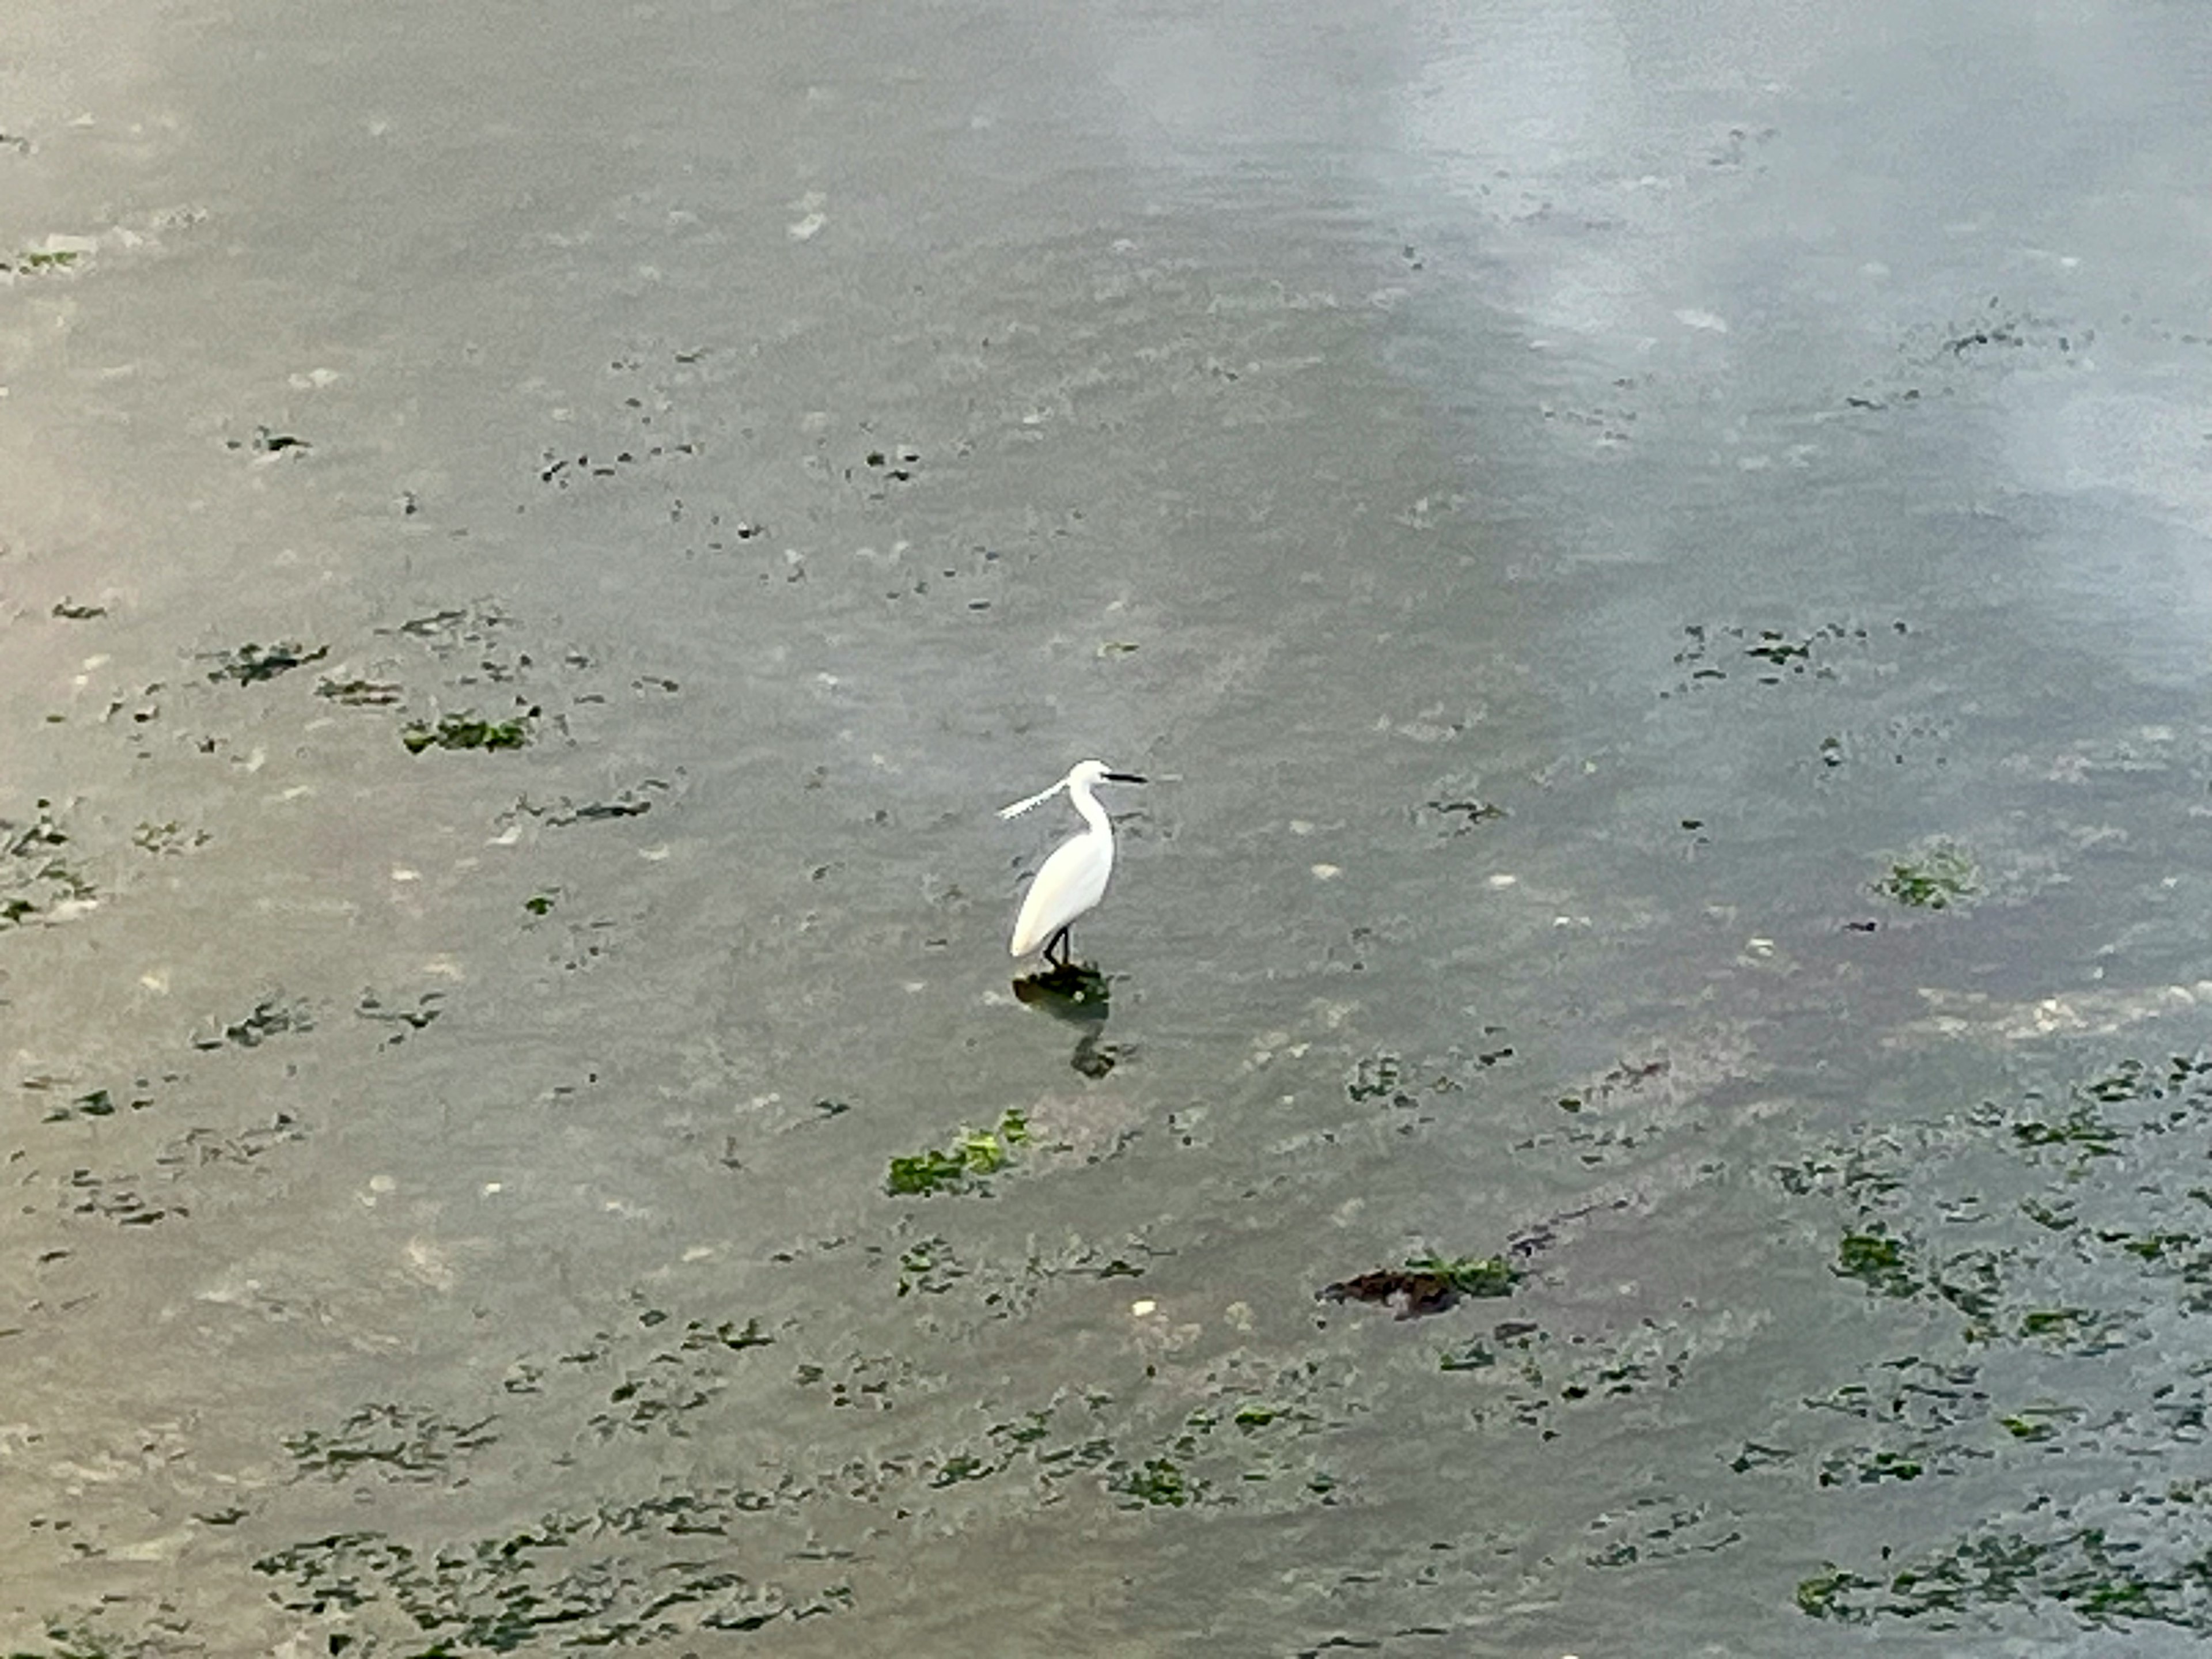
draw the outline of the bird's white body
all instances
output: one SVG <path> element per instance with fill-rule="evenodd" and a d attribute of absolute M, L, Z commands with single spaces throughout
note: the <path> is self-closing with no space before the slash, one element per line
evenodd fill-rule
<path fill-rule="evenodd" d="M 1050 855 L 1029 889 L 1016 921 L 1009 951 L 1014 958 L 1027 956 L 1038 949 L 1063 927 L 1096 907 L 1103 898 L 1110 877 L 1115 849 L 1111 827 L 1103 811 L 1085 797 L 1084 804 L 1091 806 L 1092 827 L 1063 843 Z"/>
<path fill-rule="evenodd" d="M 1018 959 L 1043 949 L 1050 960 L 1050 946 L 1063 935 L 1072 922 L 1096 907 L 1105 894 L 1115 858 L 1115 838 L 1109 818 L 1091 792 L 1101 781 L 1143 781 L 1133 775 L 1113 773 L 1097 761 L 1085 761 L 1048 790 L 1001 811 L 1006 818 L 1033 807 L 1064 788 L 1085 823 L 1085 829 L 1055 849 L 1037 873 L 1021 905 L 1010 942 L 1010 954 Z"/>

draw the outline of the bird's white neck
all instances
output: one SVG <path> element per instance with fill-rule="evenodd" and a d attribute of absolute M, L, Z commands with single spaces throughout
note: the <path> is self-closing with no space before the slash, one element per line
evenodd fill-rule
<path fill-rule="evenodd" d="M 1078 780 L 1068 784 L 1068 793 L 1072 801 L 1092 833 L 1110 833 L 1110 822 L 1105 811 L 1094 797 L 1090 782 Z"/>

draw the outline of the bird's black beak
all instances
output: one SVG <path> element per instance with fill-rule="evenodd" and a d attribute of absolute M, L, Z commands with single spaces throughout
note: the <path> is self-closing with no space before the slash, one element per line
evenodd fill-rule
<path fill-rule="evenodd" d="M 1140 775 L 1109 772 L 1104 775 L 1103 781 L 1124 783 L 1144 783 L 1148 781 Z"/>

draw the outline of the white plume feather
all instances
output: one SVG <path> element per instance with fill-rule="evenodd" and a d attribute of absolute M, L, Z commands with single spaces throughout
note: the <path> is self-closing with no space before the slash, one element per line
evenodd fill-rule
<path fill-rule="evenodd" d="M 1025 812 L 1045 802 L 1066 787 L 1067 780 L 1064 778 L 1044 790 L 1024 799 L 999 810 L 998 816 L 1002 819 L 1009 819 Z"/>

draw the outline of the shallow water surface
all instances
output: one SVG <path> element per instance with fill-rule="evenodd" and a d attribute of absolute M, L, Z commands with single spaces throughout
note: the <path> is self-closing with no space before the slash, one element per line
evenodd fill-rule
<path fill-rule="evenodd" d="M 2211 21 L 2200 7 L 1359 4 L 1314 16 L 1273 7 L 146 7 L 33 10 L 0 75 L 1 1023 L 8 1036 L 0 1648 L 38 1656 L 560 1652 L 1489 1654 L 2191 1651 L 2212 1624 L 2204 1435 L 2212 1270 L 2212 952 L 2206 949 L 2212 267 L 2204 261 Z M 1075 937 L 1107 992 L 1077 1006 L 1012 983 L 1003 939 L 1023 883 L 1073 815 L 993 816 L 1089 755 L 1152 778 L 1118 795 L 1115 889 Z"/>

